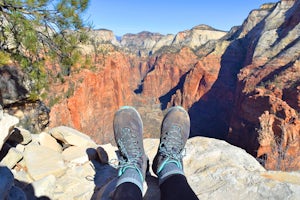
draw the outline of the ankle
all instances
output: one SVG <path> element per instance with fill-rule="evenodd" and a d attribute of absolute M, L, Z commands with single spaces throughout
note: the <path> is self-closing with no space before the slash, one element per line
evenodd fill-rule
<path fill-rule="evenodd" d="M 117 183 L 116 187 L 117 186 L 121 185 L 122 183 L 129 182 L 134 184 L 138 186 L 142 193 L 143 191 L 143 185 L 144 179 L 142 175 L 141 177 L 141 173 L 138 169 L 134 168 L 127 168 L 126 170 L 121 173 L 120 174 Z"/>
<path fill-rule="evenodd" d="M 162 165 L 158 172 L 159 185 L 160 185 L 171 176 L 176 174 L 180 174 L 184 175 L 183 168 L 182 169 L 182 164 L 176 161 L 171 161 L 167 161 L 167 162 L 163 164 Z"/>

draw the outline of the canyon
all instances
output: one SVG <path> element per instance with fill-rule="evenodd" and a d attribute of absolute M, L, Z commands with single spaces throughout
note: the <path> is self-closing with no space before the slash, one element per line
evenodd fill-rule
<path fill-rule="evenodd" d="M 63 125 L 76 129 L 88 135 L 98 144 L 114 143 L 113 138 L 112 122 L 115 111 L 123 105 L 133 105 L 140 113 L 143 120 L 145 138 L 159 138 L 161 121 L 167 109 L 175 105 L 181 105 L 188 111 L 191 119 L 191 132 L 190 137 L 201 136 L 225 140 L 243 149 L 261 161 L 264 166 L 271 169 L 290 170 L 300 170 L 300 40 L 300 1 L 283 1 L 273 4 L 266 4 L 252 11 L 241 26 L 234 27 L 228 32 L 215 29 L 206 25 L 200 25 L 176 34 L 164 35 L 145 31 L 137 34 L 126 34 L 118 41 L 111 30 L 91 30 L 89 34 L 92 39 L 89 44 L 82 45 L 82 55 L 92 55 L 95 65 L 89 68 L 73 67 L 70 75 L 59 81 L 54 79 L 49 81 L 50 86 L 47 98 L 42 102 L 34 103 L 30 105 L 44 111 L 33 114 L 39 118 L 38 123 L 42 123 L 41 129 L 47 127 L 51 128 Z M 26 88 L 10 69 L 1 68 L 0 72 L 4 110 L 21 118 L 25 116 L 26 112 L 19 113 L 17 99 L 24 99 Z M 11 91 L 7 88 L 20 88 Z M 43 113 L 49 114 L 49 120 Z"/>

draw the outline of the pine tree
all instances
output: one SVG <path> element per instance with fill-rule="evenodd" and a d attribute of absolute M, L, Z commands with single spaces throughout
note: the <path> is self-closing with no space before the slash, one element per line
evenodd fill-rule
<path fill-rule="evenodd" d="M 17 60 L 25 72 L 33 82 L 33 87 L 32 91 L 38 96 L 41 89 L 45 87 L 46 81 L 46 73 L 43 62 L 47 59 L 52 59 L 59 62 L 64 75 L 69 75 L 71 67 L 76 61 L 76 49 L 79 42 L 82 42 L 88 38 L 84 32 L 87 25 L 83 18 L 89 4 L 89 0 L 0 0 L 0 52 L 5 55 L 9 55 L 12 59 Z"/>

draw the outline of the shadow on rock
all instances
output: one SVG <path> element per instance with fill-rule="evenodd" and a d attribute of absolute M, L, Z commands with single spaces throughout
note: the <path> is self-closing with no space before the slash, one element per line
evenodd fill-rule
<path fill-rule="evenodd" d="M 42 195 L 44 196 L 35 196 L 37 195 L 36 192 L 33 187 L 32 184 L 24 182 L 17 180 L 15 180 L 15 185 L 20 188 L 22 189 L 26 196 L 28 200 L 50 200 L 50 198 L 46 196 Z"/>
<path fill-rule="evenodd" d="M 117 169 L 113 167 L 109 164 L 107 152 L 102 147 L 98 147 L 97 149 L 98 159 L 95 159 L 91 160 L 92 163 L 94 167 L 95 172 L 94 179 L 95 189 L 94 187 L 94 192 L 91 199 L 93 200 L 104 199 L 110 199 L 110 196 L 114 189 L 116 185 L 117 175 Z M 87 153 L 90 151 L 88 148 Z"/>
<path fill-rule="evenodd" d="M 107 200 L 111 199 L 116 188 L 118 177 L 117 173 L 117 169 L 113 165 L 117 166 L 118 162 L 117 159 L 109 161 L 107 152 L 101 147 L 98 147 L 97 150 L 98 155 L 98 159 L 92 159 L 91 161 L 93 164 L 95 172 L 94 179 L 95 189 L 94 187 L 94 192 L 91 198 L 93 200 Z M 148 171 L 146 178 L 146 183 L 147 187 L 143 186 L 147 189 L 143 195 L 144 200 L 160 200 L 160 192 L 158 184 L 158 179 L 151 175 Z M 118 150 L 115 155 L 119 156 Z M 91 151 L 88 148 L 87 152 Z"/>
<path fill-rule="evenodd" d="M 12 173 L 8 167 L 4 166 L 0 166 L 0 175 L 1 179 L 0 184 L 0 199 L 15 199 L 24 200 L 28 199 L 33 200 L 50 200 L 50 198 L 46 196 L 41 196 L 37 197 L 35 191 L 33 187 L 30 183 L 23 182 L 15 179 Z"/>

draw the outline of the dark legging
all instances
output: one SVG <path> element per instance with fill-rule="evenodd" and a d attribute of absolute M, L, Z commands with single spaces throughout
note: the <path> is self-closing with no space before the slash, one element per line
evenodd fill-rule
<path fill-rule="evenodd" d="M 114 193 L 113 198 L 115 200 L 141 200 L 143 199 L 141 190 L 140 190 L 138 186 L 134 184 L 129 182 L 125 182 L 125 183 L 120 184 L 116 189 Z"/>
<path fill-rule="evenodd" d="M 160 185 L 161 197 L 162 200 L 198 200 L 198 199 L 196 195 L 191 188 L 188 183 L 185 176 L 180 174 L 176 174 L 171 176 L 167 179 Z M 142 193 L 138 187 L 135 184 L 127 182 L 118 186 L 115 191 L 113 199 L 118 200 L 142 200 Z"/>

